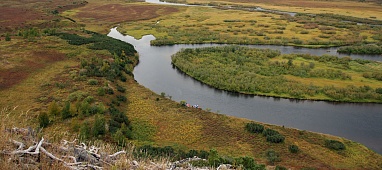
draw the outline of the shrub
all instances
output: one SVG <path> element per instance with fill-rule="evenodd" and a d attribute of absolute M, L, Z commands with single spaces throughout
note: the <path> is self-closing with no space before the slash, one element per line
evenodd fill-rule
<path fill-rule="evenodd" d="M 7 33 L 5 36 L 5 41 L 11 41 L 11 38 L 9 34 Z"/>
<path fill-rule="evenodd" d="M 209 166 L 217 167 L 220 163 L 220 161 L 218 153 L 215 149 L 211 149 L 209 153 L 208 160 L 209 164 L 211 165 Z"/>
<path fill-rule="evenodd" d="M 287 170 L 287 168 L 282 166 L 277 165 L 275 169 L 276 170 Z"/>
<path fill-rule="evenodd" d="M 121 95 L 118 95 L 116 96 L 118 101 L 125 102 L 127 101 L 127 98 L 125 96 Z"/>
<path fill-rule="evenodd" d="M 49 104 L 48 109 L 48 114 L 52 116 L 58 116 L 60 112 L 60 108 L 59 107 L 55 101 L 53 101 Z"/>
<path fill-rule="evenodd" d="M 376 91 L 376 93 L 382 94 L 382 88 L 377 88 Z"/>
<path fill-rule="evenodd" d="M 271 129 L 266 129 L 262 132 L 263 136 L 268 136 L 277 135 L 280 133 L 278 131 Z"/>
<path fill-rule="evenodd" d="M 284 142 L 285 138 L 284 136 L 280 134 L 275 134 L 277 135 L 271 135 L 266 137 L 266 139 L 268 142 L 275 143 L 280 143 Z"/>
<path fill-rule="evenodd" d="M 47 127 L 49 124 L 49 117 L 47 113 L 45 112 L 42 113 L 38 116 L 39 124 L 41 128 Z"/>
<path fill-rule="evenodd" d="M 97 95 L 100 96 L 104 96 L 106 92 L 105 88 L 101 87 L 97 89 Z"/>
<path fill-rule="evenodd" d="M 72 116 L 70 110 L 70 102 L 68 101 L 64 103 L 66 104 L 65 105 L 61 112 L 61 118 L 64 120 L 70 118 Z"/>
<path fill-rule="evenodd" d="M 253 158 L 249 157 L 245 156 L 247 157 L 243 157 L 235 158 L 234 163 L 237 166 L 241 166 L 243 169 L 248 170 L 265 170 L 265 165 L 261 165 L 257 164 Z"/>
<path fill-rule="evenodd" d="M 79 136 L 80 140 L 86 140 L 90 138 L 91 136 L 91 130 L 90 126 L 88 122 L 86 122 L 82 124 L 80 128 Z"/>
<path fill-rule="evenodd" d="M 95 121 L 93 126 L 92 131 L 93 136 L 98 138 L 98 137 L 102 136 L 106 133 L 105 124 L 105 119 L 100 117 L 101 116 L 97 115 L 95 117 Z"/>
<path fill-rule="evenodd" d="M 89 103 L 95 102 L 93 101 L 95 100 L 93 96 L 88 96 L 82 101 Z"/>
<path fill-rule="evenodd" d="M 282 161 L 281 160 L 278 153 L 275 151 L 271 149 L 270 149 L 266 151 L 266 157 L 270 164 L 273 165 L 274 165 L 275 161 L 276 162 Z"/>
<path fill-rule="evenodd" d="M 289 147 L 289 151 L 292 153 L 297 153 L 299 150 L 298 146 L 294 145 L 290 145 Z"/>
<path fill-rule="evenodd" d="M 111 95 L 114 94 L 114 90 L 110 88 L 107 88 L 106 90 L 107 94 Z"/>
<path fill-rule="evenodd" d="M 98 85 L 98 80 L 94 79 L 89 79 L 88 82 L 89 85 Z"/>
<path fill-rule="evenodd" d="M 264 126 L 253 122 L 249 123 L 247 123 L 245 129 L 246 127 L 247 131 L 251 132 L 252 133 L 262 133 L 264 130 Z"/>
<path fill-rule="evenodd" d="M 126 146 L 126 138 L 125 138 L 121 129 L 119 129 L 116 133 L 112 135 L 114 142 L 116 142 L 118 145 L 123 147 Z"/>
<path fill-rule="evenodd" d="M 341 142 L 336 140 L 326 140 L 325 143 L 325 147 L 330 148 L 328 149 L 339 150 L 344 150 L 346 149 L 345 145 Z"/>
<path fill-rule="evenodd" d="M 116 89 L 117 87 L 117 91 L 124 93 L 125 93 L 126 89 L 124 87 L 117 85 Z"/>
<path fill-rule="evenodd" d="M 170 146 L 160 147 L 156 147 L 149 145 L 146 145 L 139 147 L 137 151 L 139 152 L 135 154 L 138 154 L 142 156 L 155 157 L 170 157 L 175 156 L 175 150 Z"/>

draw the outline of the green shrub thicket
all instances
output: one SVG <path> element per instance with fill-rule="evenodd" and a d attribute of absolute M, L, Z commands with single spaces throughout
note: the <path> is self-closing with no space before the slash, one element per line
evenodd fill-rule
<path fill-rule="evenodd" d="M 250 94 L 256 94 L 285 97 L 303 99 L 308 99 L 312 98 L 316 99 L 338 101 L 365 102 L 382 102 L 382 95 L 368 85 L 367 82 L 353 83 L 358 85 L 349 85 L 340 87 L 331 85 L 324 83 L 318 85 L 311 83 L 301 83 L 298 78 L 320 79 L 338 80 L 350 82 L 360 80 L 353 80 L 352 75 L 357 74 L 364 77 L 368 76 L 377 79 L 382 76 L 381 64 L 377 62 L 357 59 L 353 60 L 348 57 L 341 58 L 329 55 L 317 56 L 306 54 L 293 54 L 281 55 L 279 51 L 264 49 L 260 49 L 236 46 L 222 46 L 218 47 L 211 47 L 196 49 L 184 49 L 172 56 L 172 64 L 182 71 L 200 81 L 219 89 Z M 296 78 L 290 77 L 295 76 Z"/>

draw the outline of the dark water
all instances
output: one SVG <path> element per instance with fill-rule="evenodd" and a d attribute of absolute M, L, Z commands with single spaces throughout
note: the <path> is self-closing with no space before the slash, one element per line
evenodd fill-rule
<path fill-rule="evenodd" d="M 183 48 L 196 48 L 212 46 L 218 46 L 213 44 L 193 45 L 184 45 L 164 46 L 158 47 L 154 46 L 150 46 L 150 41 L 155 39 L 153 35 L 148 35 L 139 40 L 135 40 L 132 36 L 124 36 L 114 29 L 112 29 L 108 36 L 128 42 L 134 45 L 140 56 L 140 61 L 139 65 L 135 67 L 134 72 L 135 79 L 142 85 L 159 94 L 163 92 L 171 96 L 174 101 L 179 101 L 184 100 L 191 104 L 197 104 L 204 109 L 208 108 L 215 112 L 228 115 L 245 118 L 262 122 L 311 131 L 344 137 L 363 144 L 378 153 L 382 154 L 382 104 L 367 104 L 337 103 L 318 101 L 296 100 L 285 99 L 238 94 L 215 89 L 201 83 L 173 68 L 171 64 L 171 55 Z M 252 47 L 277 49 L 284 53 L 308 53 L 316 55 L 328 54 L 337 55 L 336 48 L 322 49 L 318 49 L 296 48 L 288 46 L 280 46 L 262 45 L 260 46 L 249 46 Z M 352 55 L 351 58 L 358 58 L 381 61 L 382 57 L 378 56 L 368 56 Z"/>

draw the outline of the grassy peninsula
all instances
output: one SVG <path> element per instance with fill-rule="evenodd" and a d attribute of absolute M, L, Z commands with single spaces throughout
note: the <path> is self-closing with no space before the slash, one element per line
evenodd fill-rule
<path fill-rule="evenodd" d="M 221 47 L 211 47 L 199 49 L 185 49 L 172 56 L 172 63 L 181 70 L 192 77 L 216 88 L 235 92 L 280 97 L 304 99 L 356 102 L 382 102 L 382 63 L 363 60 L 353 60 L 347 57 L 341 58 L 334 56 L 325 55 L 321 56 L 314 56 L 306 54 L 292 54 L 282 55 L 279 51 L 266 49 L 258 49 L 246 47 L 234 46 L 225 46 Z"/>
<path fill-rule="evenodd" d="M 62 163 L 42 154 L 10 154 L 14 151 L 23 149 L 15 141 L 26 142 L 28 138 L 18 133 L 9 134 L 11 128 L 30 128 L 37 133 L 31 134 L 37 140 L 30 143 L 34 147 L 44 137 L 48 143 L 40 144 L 47 148 L 60 145 L 64 140 L 78 139 L 88 145 L 99 144 L 113 151 L 124 150 L 129 151 L 122 157 L 124 161 L 112 165 L 104 164 L 105 169 L 128 169 L 134 167 L 128 163 L 136 160 L 151 163 L 166 160 L 177 160 L 188 157 L 199 156 L 207 159 L 197 164 L 209 167 L 216 166 L 221 163 L 230 163 L 238 168 L 249 169 L 256 167 L 260 169 L 268 168 L 317 169 L 381 169 L 382 156 L 372 151 L 361 144 L 339 137 L 283 127 L 227 116 L 198 109 L 185 107 L 138 84 L 133 78 L 132 71 L 138 62 L 139 57 L 132 45 L 105 36 L 109 29 L 119 24 L 129 25 L 136 22 L 138 31 L 139 23 L 156 21 L 172 15 L 185 15 L 184 7 L 174 7 L 118 0 L 76 0 L 58 1 L 44 0 L 36 1 L 4 0 L 0 5 L 0 18 L 2 22 L 0 26 L 0 67 L 0 130 L 2 131 L 0 139 L 0 167 L 7 169 L 66 169 Z M 349 61 L 350 67 L 362 68 L 373 63 L 360 63 L 356 61 Z M 374 72 L 370 71 L 369 79 L 359 78 L 377 83 Z M 294 59 L 292 64 L 303 63 L 305 59 L 299 57 Z M 317 61 L 315 68 L 325 67 Z M 375 90 L 377 85 L 369 85 L 371 89 Z M 376 72 L 381 68 L 375 64 Z M 142 150 L 150 154 L 140 154 Z M 271 17 L 264 16 L 269 22 Z M 288 59 L 281 58 L 280 63 Z M 216 13 L 221 10 L 213 9 Z M 278 52 L 268 51 L 272 54 Z M 148 28 L 147 33 L 152 33 Z M 353 80 L 355 76 L 351 74 Z"/>

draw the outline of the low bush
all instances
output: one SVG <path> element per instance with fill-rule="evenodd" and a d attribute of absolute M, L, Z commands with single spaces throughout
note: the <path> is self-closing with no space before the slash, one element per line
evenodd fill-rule
<path fill-rule="evenodd" d="M 325 147 L 330 148 L 328 149 L 339 150 L 344 150 L 346 149 L 345 145 L 341 142 L 336 140 L 326 140 L 325 143 Z"/>
<path fill-rule="evenodd" d="M 45 112 L 44 112 L 42 113 L 38 116 L 39 124 L 39 126 L 42 128 L 47 127 L 49 124 L 49 120 L 50 122 L 48 114 Z"/>
<path fill-rule="evenodd" d="M 271 149 L 270 149 L 266 151 L 266 157 L 267 159 L 271 165 L 274 165 L 275 162 L 277 162 L 281 161 L 279 154 L 275 151 Z"/>
<path fill-rule="evenodd" d="M 280 133 L 278 131 L 271 129 L 266 129 L 262 132 L 263 136 L 270 136 L 277 135 Z"/>
<path fill-rule="evenodd" d="M 264 130 L 264 126 L 253 122 L 249 123 L 247 123 L 245 128 L 246 128 L 248 132 L 255 133 L 262 133 Z"/>
<path fill-rule="evenodd" d="M 298 146 L 294 145 L 290 145 L 289 148 L 288 148 L 291 153 L 297 153 L 299 150 Z"/>
<path fill-rule="evenodd" d="M 382 88 L 377 88 L 376 91 L 376 93 L 382 94 Z"/>
<path fill-rule="evenodd" d="M 98 85 L 98 80 L 94 79 L 89 79 L 88 82 L 89 85 Z"/>
<path fill-rule="evenodd" d="M 266 137 L 266 139 L 268 142 L 275 143 L 280 143 L 284 142 L 285 138 L 284 136 L 280 134 L 275 134 L 277 135 L 271 135 Z"/>

